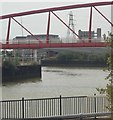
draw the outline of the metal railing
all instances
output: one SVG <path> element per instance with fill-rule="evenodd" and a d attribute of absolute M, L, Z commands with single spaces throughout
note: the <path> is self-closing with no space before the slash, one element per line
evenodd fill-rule
<path fill-rule="evenodd" d="M 77 115 L 83 113 L 81 114 L 92 113 L 102 113 L 109 112 L 107 108 L 106 107 L 108 104 L 108 102 L 105 96 L 97 96 L 89 97 L 85 96 L 69 97 L 63 97 L 59 96 L 61 97 L 50 98 L 36 99 L 26 99 L 22 98 L 22 100 L 10 100 L 0 101 L 0 110 L 1 115 L 0 118 L 3 119 L 9 119 L 13 118 L 17 119 L 17 118 L 21 119 L 26 118 L 36 118 L 47 117 L 60 116 Z"/>
<path fill-rule="evenodd" d="M 87 38 L 88 39 L 84 38 L 82 39 L 84 40 L 80 39 L 82 40 L 75 38 L 77 39 L 73 38 L 67 38 L 69 39 L 65 38 L 58 39 L 52 38 L 54 39 L 50 39 L 49 42 L 50 43 L 60 43 L 58 44 L 65 43 L 84 43 L 82 42 L 87 43 L 88 43 L 89 39 Z M 40 44 L 40 42 L 38 40 L 32 39 L 21 39 L 17 40 L 9 39 L 9 44 Z M 102 38 L 94 38 L 96 39 L 92 39 L 90 40 L 94 43 L 100 42 L 104 42 L 106 41 Z M 6 40 L 5 39 L 1 39 L 3 40 L 0 40 L 0 43 L 5 44 L 6 44 Z M 41 43 L 44 43 L 46 44 L 46 39 L 40 39 Z"/>

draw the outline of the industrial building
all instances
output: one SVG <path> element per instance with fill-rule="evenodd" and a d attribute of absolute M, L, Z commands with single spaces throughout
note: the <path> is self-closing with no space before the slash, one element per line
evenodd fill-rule
<path fill-rule="evenodd" d="M 101 40 L 101 28 L 97 28 L 97 29 L 96 33 L 95 31 L 91 31 L 91 37 L 93 43 L 93 40 L 97 40 L 95 39 L 100 40 Z M 81 39 L 88 39 L 89 35 L 89 31 L 84 31 L 80 30 L 79 29 L 78 34 Z M 98 40 L 98 42 L 99 42 L 99 41 Z"/>
<path fill-rule="evenodd" d="M 13 39 L 13 43 L 18 44 L 29 44 L 33 43 L 31 44 L 39 43 L 41 40 L 41 43 L 46 43 L 46 34 L 41 34 L 37 35 L 33 35 L 35 36 L 30 35 L 24 36 L 17 36 L 14 38 Z M 24 62 L 29 61 L 33 61 L 37 62 L 37 57 L 40 57 L 36 55 L 38 55 L 38 50 L 26 49 L 20 49 L 22 50 L 17 49 L 19 50 L 14 50 L 14 54 L 19 56 L 21 61 Z M 49 37 L 49 43 L 61 43 L 61 39 L 60 39 L 59 35 L 50 34 Z M 47 51 L 47 55 L 49 55 L 49 51 Z M 50 52 L 51 54 L 51 51 Z M 52 53 L 53 55 L 53 52 Z"/>

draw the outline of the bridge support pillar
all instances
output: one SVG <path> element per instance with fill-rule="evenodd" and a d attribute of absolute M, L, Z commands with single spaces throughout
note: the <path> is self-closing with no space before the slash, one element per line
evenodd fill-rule
<path fill-rule="evenodd" d="M 33 54 L 35 55 L 33 55 L 34 59 L 34 62 L 37 62 L 37 49 L 34 49 L 33 53 L 34 52 Z"/>

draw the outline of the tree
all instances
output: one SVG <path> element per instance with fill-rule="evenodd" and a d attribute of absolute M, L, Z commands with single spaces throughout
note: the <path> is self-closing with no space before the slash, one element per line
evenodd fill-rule
<path fill-rule="evenodd" d="M 108 80 L 108 85 L 107 83 L 106 88 L 100 88 L 102 89 L 98 88 L 97 90 L 101 93 L 99 94 L 104 94 L 105 93 L 107 97 L 109 104 L 107 107 L 112 113 L 113 111 L 113 34 L 110 34 L 110 38 L 108 39 L 109 49 L 109 55 L 107 61 L 107 69 L 106 69 L 109 73 L 105 79 Z M 111 120 L 113 120 L 113 115 L 111 115 Z"/>

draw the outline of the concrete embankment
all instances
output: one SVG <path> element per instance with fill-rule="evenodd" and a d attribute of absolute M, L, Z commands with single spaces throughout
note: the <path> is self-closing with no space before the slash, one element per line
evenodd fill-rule
<path fill-rule="evenodd" d="M 38 77 L 36 78 L 41 78 L 41 65 L 26 65 L 24 66 L 16 66 L 13 70 L 9 68 L 4 68 L 3 66 L 2 71 L 2 81 L 4 82 L 8 82 L 12 81 L 26 79 L 34 78 Z"/>
<path fill-rule="evenodd" d="M 42 60 L 41 65 L 44 66 L 63 66 L 67 67 L 65 66 L 69 67 L 67 66 L 72 67 L 106 67 L 106 62 L 102 61 L 58 61 L 46 60 Z"/>

